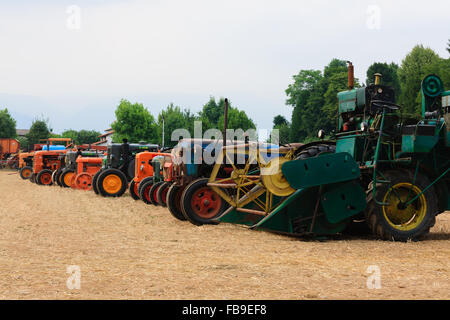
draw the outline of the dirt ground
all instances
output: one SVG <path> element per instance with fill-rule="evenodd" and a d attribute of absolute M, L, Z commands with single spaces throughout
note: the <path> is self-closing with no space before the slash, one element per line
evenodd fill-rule
<path fill-rule="evenodd" d="M 15 172 L 0 170 L 0 299 L 450 299 L 450 214 L 441 215 L 431 233 L 425 241 L 414 243 L 393 243 L 361 238 L 343 238 L 323 242 L 302 240 L 263 232 L 259 232 L 228 224 L 198 227 L 172 218 L 167 209 L 147 205 L 140 201 L 133 201 L 127 192 L 122 198 L 108 199 L 97 196 L 92 192 L 39 186 L 23 180 Z M 74 265 L 80 268 L 81 289 L 69 289 L 67 267 Z M 377 267 L 380 272 L 380 289 L 368 288 L 367 282 L 374 284 L 369 277 L 376 274 Z"/>

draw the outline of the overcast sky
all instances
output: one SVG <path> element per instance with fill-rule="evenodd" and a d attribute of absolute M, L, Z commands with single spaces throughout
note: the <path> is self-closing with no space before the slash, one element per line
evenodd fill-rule
<path fill-rule="evenodd" d="M 7 107 L 16 119 L 18 128 L 28 128 L 34 118 L 41 115 L 48 117 L 55 132 L 59 133 L 66 129 L 93 129 L 101 131 L 109 127 L 115 117 L 114 111 L 121 98 L 143 103 L 156 118 L 160 110 L 172 102 L 194 112 L 198 112 L 210 96 L 230 98 L 233 104 L 246 111 L 260 129 L 270 129 L 274 115 L 282 114 L 290 120 L 292 108 L 285 105 L 285 90 L 292 81 L 292 76 L 302 69 L 322 69 L 333 58 L 351 60 L 355 65 L 357 77 L 364 82 L 367 66 L 376 61 L 401 63 L 402 58 L 418 43 L 434 49 L 441 57 L 447 58 L 446 44 L 450 36 L 450 0 L 395 0 L 355 0 L 325 1 L 279 0 L 275 1 L 253 0 L 179 0 L 116 1 L 86 0 L 31 1 L 17 0 L 12 1 L 0 1 L 0 108 Z"/>

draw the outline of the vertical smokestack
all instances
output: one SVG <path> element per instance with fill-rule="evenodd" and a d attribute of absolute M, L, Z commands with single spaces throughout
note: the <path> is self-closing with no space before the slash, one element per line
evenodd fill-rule
<path fill-rule="evenodd" d="M 227 142 L 226 141 L 226 136 L 228 120 L 228 100 L 226 97 L 225 101 L 224 116 L 224 123 L 223 140 L 223 146 L 226 146 Z"/>
<path fill-rule="evenodd" d="M 354 67 L 352 63 L 353 62 L 347 61 L 348 65 L 348 86 L 349 90 L 352 90 L 354 87 Z"/>

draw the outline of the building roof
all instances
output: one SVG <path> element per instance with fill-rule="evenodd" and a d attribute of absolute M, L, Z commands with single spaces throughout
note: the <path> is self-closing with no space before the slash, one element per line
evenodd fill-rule
<path fill-rule="evenodd" d="M 16 134 L 19 136 L 24 136 L 28 134 L 30 130 L 28 129 L 16 129 Z"/>
<path fill-rule="evenodd" d="M 113 134 L 114 134 L 115 131 L 111 129 L 106 129 L 108 130 L 104 130 L 107 132 L 103 134 L 98 136 L 100 138 L 109 136 Z"/>

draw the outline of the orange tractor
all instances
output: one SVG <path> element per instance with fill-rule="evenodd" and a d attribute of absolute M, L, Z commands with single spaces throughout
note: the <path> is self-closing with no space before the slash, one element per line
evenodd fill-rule
<path fill-rule="evenodd" d="M 92 176 L 101 169 L 104 153 L 106 151 L 106 147 L 100 146 L 81 145 L 69 151 L 64 155 L 61 156 L 61 160 L 64 165 L 54 173 L 53 180 L 58 186 L 69 188 L 69 187 L 87 190 L 91 189 L 92 185 Z"/>
<path fill-rule="evenodd" d="M 66 153 L 67 149 L 65 148 L 69 148 L 72 143 L 70 138 L 50 138 L 46 140 L 47 144 L 42 146 L 42 150 L 35 151 L 33 156 L 32 173 L 30 176 L 30 181 L 39 185 L 49 185 L 53 184 L 52 174 L 62 166 L 61 161 L 61 155 Z M 57 145 L 58 141 L 60 144 L 62 141 L 66 145 Z M 21 168 L 23 169 L 27 167 Z"/>
<path fill-rule="evenodd" d="M 60 155 L 66 153 L 66 149 L 62 149 L 58 150 L 49 150 L 51 151 L 43 150 L 35 152 L 33 160 L 33 173 L 31 174 L 30 181 L 39 185 L 53 185 L 52 176 L 53 172 L 57 170 L 61 167 Z"/>
<path fill-rule="evenodd" d="M 171 161 L 171 154 L 158 152 L 141 152 L 136 155 L 135 162 L 135 176 L 131 182 L 129 188 L 132 198 L 136 200 L 141 199 L 148 204 L 156 204 L 165 205 L 165 193 L 167 192 L 166 187 L 161 188 L 164 181 L 161 174 L 162 168 L 161 164 L 163 160 Z M 158 200 L 158 191 L 160 191 L 160 203 Z"/>

